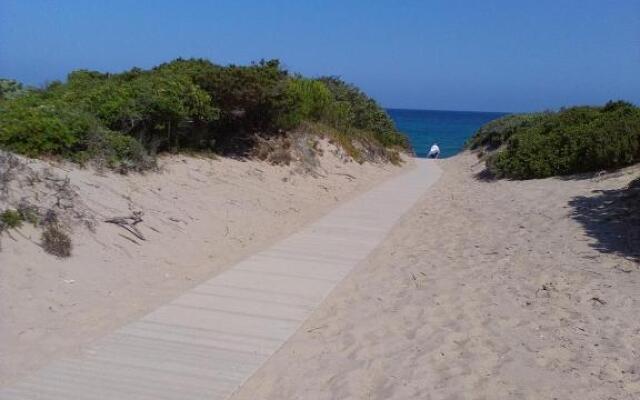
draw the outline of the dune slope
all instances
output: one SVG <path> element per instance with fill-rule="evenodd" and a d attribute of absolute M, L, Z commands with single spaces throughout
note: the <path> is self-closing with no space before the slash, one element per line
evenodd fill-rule
<path fill-rule="evenodd" d="M 41 161 L 25 160 L 26 166 L 14 168 L 12 180 L 0 203 L 1 209 L 26 197 L 31 202 L 55 208 L 72 225 L 74 246 L 71 258 L 59 259 L 44 252 L 40 246 L 40 232 L 29 225 L 2 234 L 0 260 L 0 383 L 10 383 L 59 355 L 77 351 L 84 345 L 168 301 L 189 288 L 215 275 L 242 258 L 297 230 L 306 223 L 322 215 L 336 204 L 402 170 L 387 164 L 345 162 L 336 147 L 323 142 L 324 153 L 313 173 L 300 172 L 298 166 L 274 166 L 261 162 L 174 156 L 161 158 L 161 172 L 123 176 L 109 172 L 101 173 L 67 164 L 50 165 Z M 131 216 L 134 212 L 142 212 L 142 222 L 136 225 L 144 240 L 119 226 L 104 221 L 111 218 Z M 63 199 L 59 199 L 61 185 L 65 186 Z"/>

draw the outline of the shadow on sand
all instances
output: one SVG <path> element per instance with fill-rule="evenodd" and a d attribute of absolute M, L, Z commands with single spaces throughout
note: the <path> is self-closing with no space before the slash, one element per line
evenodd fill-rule
<path fill-rule="evenodd" d="M 589 236 L 597 240 L 592 246 L 600 252 L 617 254 L 636 261 L 640 261 L 640 187 L 632 187 L 612 190 L 597 190 L 593 196 L 579 196 L 572 199 L 568 204 L 573 208 L 572 217 L 584 226 Z"/>
<path fill-rule="evenodd" d="M 484 168 L 484 169 L 474 175 L 474 178 L 480 181 L 485 182 L 490 182 L 497 181 L 498 179 L 488 168 Z"/>

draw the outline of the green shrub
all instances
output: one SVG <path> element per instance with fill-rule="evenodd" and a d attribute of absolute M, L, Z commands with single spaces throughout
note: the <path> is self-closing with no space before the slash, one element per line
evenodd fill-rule
<path fill-rule="evenodd" d="M 14 80 L 6 79 L 0 79 L 0 101 L 4 99 L 12 99 L 20 96 L 26 93 L 26 90 L 21 83 Z"/>
<path fill-rule="evenodd" d="M 257 132 L 266 133 L 278 130 L 277 122 L 280 116 L 285 113 L 287 106 L 286 90 L 287 88 L 288 72 L 282 69 L 278 60 L 263 61 L 247 66 L 232 65 L 225 67 L 209 68 L 200 72 L 197 79 L 200 85 L 211 97 L 214 103 L 220 110 L 220 118 L 209 125 L 216 134 L 216 139 L 223 143 L 238 137 L 242 140 Z"/>
<path fill-rule="evenodd" d="M 534 125 L 541 121 L 545 115 L 541 113 L 536 113 L 532 114 L 520 114 L 508 115 L 489 122 L 481 127 L 473 136 L 469 138 L 465 144 L 465 148 L 473 150 L 480 149 L 491 151 L 495 150 L 506 143 L 511 136 L 518 131 Z"/>
<path fill-rule="evenodd" d="M 18 228 L 23 224 L 23 219 L 20 213 L 15 210 L 8 209 L 0 213 L 0 223 L 4 229 L 11 229 Z"/>
<path fill-rule="evenodd" d="M 138 166 L 138 169 L 143 170 L 149 168 L 152 164 L 152 163 L 141 143 L 130 136 L 125 135 L 118 132 L 108 132 L 105 136 L 107 151 L 112 151 L 110 160 L 112 164 L 124 163 L 129 165 Z"/>
<path fill-rule="evenodd" d="M 121 74 L 111 75 L 88 71 L 77 71 L 70 74 L 64 97 L 66 101 L 79 105 L 98 119 L 106 128 L 129 134 L 148 146 L 150 151 L 173 149 L 177 149 L 182 145 L 187 146 L 191 145 L 189 135 L 194 125 L 206 123 L 217 118 L 218 110 L 213 106 L 210 95 L 192 82 L 189 76 L 168 70 L 137 71 Z"/>
<path fill-rule="evenodd" d="M 627 102 L 610 102 L 603 107 L 573 107 L 554 113 L 507 117 L 490 123 L 480 129 L 470 142 L 469 147 L 473 149 L 482 146 L 496 149 L 496 144 L 500 149 L 488 157 L 487 164 L 490 170 L 498 176 L 520 179 L 541 178 L 550 176 L 589 172 L 622 167 L 640 161 L 640 109 Z"/>
<path fill-rule="evenodd" d="M 0 147 L 12 151 L 29 156 L 48 155 L 69 155 L 75 150 L 90 128 L 95 122 L 93 118 L 82 110 L 78 110 L 71 105 L 55 99 L 50 99 L 39 93 L 31 93 L 4 103 L 0 108 Z"/>
<path fill-rule="evenodd" d="M 328 114 L 330 105 L 333 101 L 331 93 L 324 83 L 319 81 L 299 77 L 290 79 L 286 90 L 287 106 L 287 110 L 278 122 L 278 126 L 288 129 L 296 128 L 304 121 L 310 121 L 317 122 L 323 120 Z"/>
<path fill-rule="evenodd" d="M 154 158 L 149 156 L 147 152 L 139 141 L 132 137 L 121 133 L 108 130 L 103 128 L 99 128 L 91 133 L 87 139 L 87 148 L 86 152 L 78 153 L 79 162 L 90 160 L 94 161 L 100 166 L 104 165 L 110 168 L 117 169 L 121 172 L 136 171 L 143 171 L 154 168 L 156 166 Z"/>
<path fill-rule="evenodd" d="M 1 95 L 21 89 L 16 84 L 0 81 L 0 111 L 0 148 L 30 156 L 57 155 L 83 163 L 98 160 L 113 168 L 142 169 L 149 164 L 147 154 L 155 155 L 157 151 L 199 150 L 229 152 L 245 156 L 251 153 L 256 136 L 275 137 L 286 131 L 295 130 L 306 122 L 322 123 L 339 130 L 350 141 L 366 136 L 367 141 L 389 148 L 408 149 L 408 140 L 398 132 L 390 118 L 378 104 L 357 88 L 336 78 L 309 79 L 290 75 L 277 60 L 262 61 L 246 66 L 220 66 L 203 59 L 177 60 L 146 70 L 136 68 L 116 74 L 82 70 L 70 72 L 66 82 L 54 82 L 41 90 L 28 90 L 18 96 Z"/>

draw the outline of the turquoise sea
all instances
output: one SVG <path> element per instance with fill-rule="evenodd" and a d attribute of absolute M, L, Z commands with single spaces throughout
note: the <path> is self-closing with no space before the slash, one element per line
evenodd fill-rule
<path fill-rule="evenodd" d="M 438 111 L 434 110 L 421 110 L 387 109 L 387 111 L 394 121 L 398 129 L 409 137 L 410 141 L 417 156 L 425 158 L 432 143 L 438 143 L 441 150 L 441 157 L 448 157 L 456 154 L 461 151 L 466 140 L 481 126 L 490 121 L 505 115 L 507 113 L 495 112 Z"/>

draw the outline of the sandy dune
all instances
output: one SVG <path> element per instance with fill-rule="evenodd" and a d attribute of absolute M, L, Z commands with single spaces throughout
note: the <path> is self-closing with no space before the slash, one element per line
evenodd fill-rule
<path fill-rule="evenodd" d="M 595 178 L 484 182 L 473 177 L 481 170 L 474 156 L 465 154 L 440 162 L 445 172 L 439 182 L 397 227 L 383 245 L 353 272 L 287 344 L 235 394 L 235 399 L 640 399 L 640 271 L 632 253 L 640 244 L 637 240 L 621 246 L 621 230 L 600 212 L 613 191 L 597 193 L 592 191 L 622 188 L 638 172 L 637 168 Z"/>
<path fill-rule="evenodd" d="M 3 234 L 0 260 L 0 383 L 9 383 L 62 354 L 76 351 L 89 342 L 146 313 L 206 279 L 215 275 L 240 259 L 295 231 L 342 201 L 402 170 L 392 166 L 344 162 L 332 146 L 325 143 L 325 152 L 316 176 L 295 172 L 296 167 L 279 167 L 252 161 L 217 160 L 180 156 L 161 159 L 162 172 L 124 176 L 110 173 L 102 174 L 65 165 L 52 167 L 54 176 L 70 178 L 71 186 L 79 196 L 73 199 L 79 210 L 97 221 L 95 234 L 83 226 L 75 226 L 73 257 L 61 260 L 45 253 L 38 245 L 40 233 L 28 226 Z M 107 218 L 130 215 L 133 211 L 142 211 L 144 221 L 138 225 L 146 240 L 142 241 L 115 225 L 104 223 Z M 13 188 L 13 201 L 25 195 L 44 201 L 52 200 L 43 185 Z M 46 167 L 43 162 L 30 161 L 34 169 Z"/>

